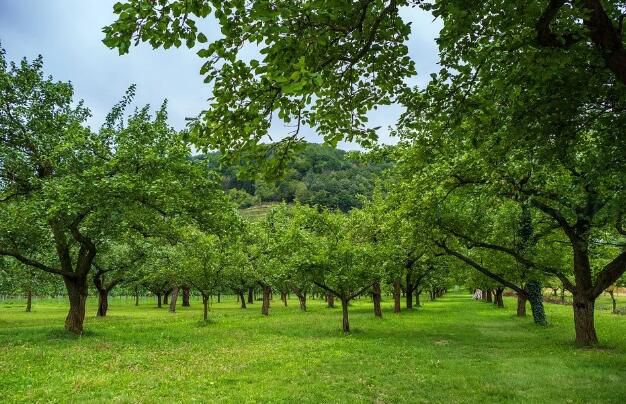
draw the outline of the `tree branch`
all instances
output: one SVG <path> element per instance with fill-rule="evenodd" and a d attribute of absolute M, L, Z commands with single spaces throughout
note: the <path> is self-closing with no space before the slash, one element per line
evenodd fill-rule
<path fill-rule="evenodd" d="M 361 294 L 366 290 L 372 287 L 372 284 L 369 284 L 359 290 L 359 291 L 348 296 L 348 301 L 352 300 L 353 299 Z"/>
<path fill-rule="evenodd" d="M 501 252 L 509 255 L 521 264 L 529 268 L 535 268 L 541 271 L 558 277 L 568 290 L 571 292 L 575 292 L 575 287 L 563 273 L 561 270 L 548 266 L 539 264 L 530 260 L 522 255 L 516 250 L 495 244 L 477 241 L 467 236 L 456 231 L 447 229 L 455 236 L 461 238 L 471 243 L 473 247 L 483 248 Z"/>
<path fill-rule="evenodd" d="M 596 284 L 591 293 L 594 298 L 598 296 L 607 288 L 618 280 L 623 275 L 626 270 L 626 250 L 620 254 L 603 268 L 596 278 Z"/>
<path fill-rule="evenodd" d="M 503 285 L 512 289 L 518 293 L 527 296 L 526 291 L 520 287 L 498 275 L 488 270 L 468 257 L 448 248 L 446 244 L 442 242 L 436 242 L 436 244 L 450 255 L 455 257 L 465 263 L 482 273 L 486 276 L 498 282 Z"/>
<path fill-rule="evenodd" d="M 540 45 L 545 47 L 562 48 L 568 48 L 577 41 L 571 34 L 565 34 L 558 37 L 551 29 L 550 25 L 557 15 L 559 11 L 564 5 L 566 1 L 564 0 L 550 0 L 549 4 L 540 17 L 535 26 L 537 34 L 537 40 Z"/>
<path fill-rule="evenodd" d="M 34 260 L 28 258 L 15 251 L 0 249 L 0 256 L 9 256 L 14 258 L 20 262 L 31 267 L 33 267 L 49 273 L 65 276 L 72 277 L 76 275 L 72 272 L 62 270 L 53 268 Z"/>
<path fill-rule="evenodd" d="M 338 297 L 343 296 L 329 287 L 324 284 L 320 283 L 316 281 L 313 281 L 314 284 L 319 287 L 328 292 L 329 292 Z"/>

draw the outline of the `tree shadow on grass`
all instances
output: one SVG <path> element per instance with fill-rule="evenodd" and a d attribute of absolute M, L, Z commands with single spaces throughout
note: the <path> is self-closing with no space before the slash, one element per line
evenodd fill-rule
<path fill-rule="evenodd" d="M 80 335 L 75 334 L 68 331 L 63 328 L 31 327 L 20 327 L 22 328 L 6 329 L 0 330 L 0 341 L 4 340 L 4 341 L 18 344 L 27 342 L 36 344 L 45 343 L 67 341 L 75 341 L 84 338 L 92 338 L 97 337 L 100 335 L 92 330 L 86 330 Z"/>
<path fill-rule="evenodd" d="M 220 322 L 215 319 L 209 318 L 206 320 L 201 320 L 194 322 L 194 323 L 197 328 L 203 328 L 217 324 Z"/>
<path fill-rule="evenodd" d="M 46 333 L 45 333 L 47 337 L 47 341 L 52 341 L 59 340 L 57 341 L 74 340 L 79 340 L 83 338 L 92 338 L 97 337 L 100 335 L 94 331 L 88 329 L 84 331 L 80 335 L 72 333 L 64 329 L 59 328 L 50 330 Z"/>

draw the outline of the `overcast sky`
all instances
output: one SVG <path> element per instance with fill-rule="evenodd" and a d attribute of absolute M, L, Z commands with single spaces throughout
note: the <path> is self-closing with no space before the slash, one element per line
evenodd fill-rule
<path fill-rule="evenodd" d="M 136 105 L 150 104 L 157 108 L 166 97 L 169 106 L 170 124 L 181 130 L 185 125 L 185 118 L 195 116 L 206 107 L 210 89 L 199 74 L 201 62 L 194 52 L 185 48 L 165 50 L 154 50 L 148 45 L 131 48 L 130 55 L 118 56 L 117 51 L 106 48 L 102 43 L 102 27 L 114 21 L 112 6 L 117 0 L 0 0 L 0 40 L 10 60 L 17 60 L 23 57 L 31 59 L 43 54 L 45 71 L 56 79 L 73 83 L 77 100 L 82 98 L 94 114 L 89 123 L 94 128 L 98 128 L 109 110 L 121 97 L 130 84 L 137 84 Z M 430 73 L 438 71 L 435 38 L 440 28 L 439 21 L 433 21 L 430 15 L 415 9 L 401 10 L 405 17 L 413 21 L 413 31 L 409 45 L 410 53 L 417 66 L 419 84 L 426 84 Z M 382 108 L 371 114 L 369 123 L 373 126 L 382 126 L 379 139 L 386 143 L 395 143 L 387 134 L 387 127 L 393 124 L 400 111 L 398 106 Z M 278 137 L 288 130 L 278 125 L 272 128 L 272 135 Z M 307 140 L 319 142 L 320 138 L 308 129 L 305 133 Z M 344 144 L 339 147 L 350 149 L 357 146 Z M 207 36 L 211 39 L 211 28 Z"/>

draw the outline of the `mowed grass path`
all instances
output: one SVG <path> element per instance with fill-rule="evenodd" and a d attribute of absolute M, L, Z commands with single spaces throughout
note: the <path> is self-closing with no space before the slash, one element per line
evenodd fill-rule
<path fill-rule="evenodd" d="M 135 308 L 131 300 L 111 299 L 108 318 L 95 319 L 95 298 L 89 300 L 85 337 L 69 338 L 62 329 L 66 308 L 62 302 L 36 300 L 33 313 L 23 313 L 23 305 L 0 303 L 0 402 L 73 402 L 96 401 L 135 402 L 388 402 L 624 402 L 626 398 L 626 316 L 597 313 L 597 328 L 603 346 L 592 350 L 574 349 L 571 306 L 545 305 L 551 324 L 547 329 L 535 327 L 530 318 L 515 318 L 513 298 L 506 298 L 506 308 L 498 310 L 490 304 L 472 301 L 468 295 L 447 295 L 416 310 L 392 314 L 390 298 L 386 299 L 383 320 L 374 318 L 369 298 L 353 303 L 350 314 L 353 333 L 345 337 L 341 332 L 341 309 L 326 309 L 322 301 L 311 299 L 309 312 L 300 313 L 295 300 L 285 309 L 276 295 L 269 317 L 261 317 L 259 302 L 242 311 L 233 299 L 213 306 L 208 324 L 201 323 L 201 302 L 192 301 L 192 308 L 180 308 L 175 315 L 154 307 L 150 300 Z"/>

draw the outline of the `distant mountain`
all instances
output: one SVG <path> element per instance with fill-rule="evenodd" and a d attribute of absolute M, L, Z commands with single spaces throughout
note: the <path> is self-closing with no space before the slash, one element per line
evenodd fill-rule
<path fill-rule="evenodd" d="M 297 200 L 302 203 L 346 211 L 362 205 L 360 197 L 370 197 L 376 180 L 386 168 L 390 167 L 392 163 L 375 163 L 364 161 L 359 152 L 348 152 L 323 145 L 310 143 L 305 146 L 288 165 L 288 170 L 282 178 L 276 181 L 253 180 L 237 178 L 238 166 L 220 167 L 218 152 L 196 157 L 201 160 L 206 160 L 209 167 L 221 173 L 223 187 L 242 208 L 246 208 L 273 202 L 293 202 Z"/>

